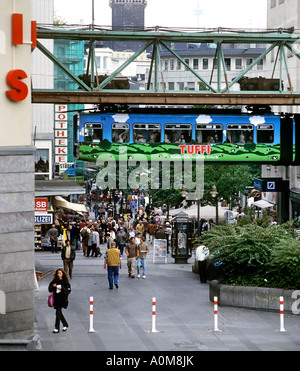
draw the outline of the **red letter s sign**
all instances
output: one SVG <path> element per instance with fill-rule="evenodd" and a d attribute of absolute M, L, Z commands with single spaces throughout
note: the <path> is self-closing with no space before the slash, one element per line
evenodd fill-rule
<path fill-rule="evenodd" d="M 25 100 L 28 94 L 28 88 L 26 84 L 22 81 L 20 80 L 27 78 L 27 75 L 25 71 L 21 70 L 11 70 L 7 75 L 6 81 L 8 85 L 8 86 L 12 88 L 12 90 L 6 91 L 6 94 L 9 99 L 19 102 Z"/>

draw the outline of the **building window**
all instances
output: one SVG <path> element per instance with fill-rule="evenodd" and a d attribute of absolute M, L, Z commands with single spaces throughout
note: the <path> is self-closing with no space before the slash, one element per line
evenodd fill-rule
<path fill-rule="evenodd" d="M 248 67 L 253 63 L 253 59 L 251 58 L 247 58 L 246 61 L 246 67 Z"/>
<path fill-rule="evenodd" d="M 229 58 L 225 58 L 225 61 L 226 71 L 231 71 L 231 59 Z"/>
<path fill-rule="evenodd" d="M 179 59 L 177 59 L 177 64 L 176 68 L 177 70 L 181 70 L 181 63 Z"/>
<path fill-rule="evenodd" d="M 173 82 L 168 82 L 168 90 L 175 90 L 175 83 Z"/>
<path fill-rule="evenodd" d="M 186 59 L 184 60 L 187 65 L 189 65 L 189 59 Z M 185 70 L 188 70 L 188 68 L 189 67 L 185 66 Z"/>
<path fill-rule="evenodd" d="M 235 66 L 236 70 L 241 70 L 242 68 L 242 59 L 240 58 L 236 58 L 235 62 Z"/>
<path fill-rule="evenodd" d="M 166 58 L 164 61 L 164 70 L 167 71 L 168 70 L 168 66 L 169 62 Z"/>
<path fill-rule="evenodd" d="M 202 65 L 203 69 L 204 70 L 208 69 L 208 66 L 209 62 L 207 58 L 204 58 L 203 61 Z"/>
<path fill-rule="evenodd" d="M 276 0 L 271 0 L 271 8 L 277 7 L 276 6 Z"/>
<path fill-rule="evenodd" d="M 264 68 L 264 61 L 262 60 L 258 62 L 257 65 L 257 70 L 263 70 Z"/>
<path fill-rule="evenodd" d="M 195 82 L 188 82 L 187 84 L 188 90 L 192 90 L 191 91 L 195 90 Z"/>
<path fill-rule="evenodd" d="M 194 70 L 198 70 L 199 68 L 199 59 L 193 59 L 193 68 Z"/>
<path fill-rule="evenodd" d="M 174 59 L 170 59 L 170 70 L 173 71 L 174 70 L 174 66 L 175 62 L 174 64 Z"/>
<path fill-rule="evenodd" d="M 103 58 L 103 69 L 107 69 L 107 64 L 108 58 L 109 57 L 105 56 Z"/>
<path fill-rule="evenodd" d="M 36 150 L 35 161 L 35 173 L 38 173 L 49 174 L 50 169 L 49 168 L 49 149 L 38 149 Z"/>
<path fill-rule="evenodd" d="M 178 89 L 179 91 L 183 91 L 184 89 L 184 82 L 178 82 L 177 85 L 178 85 Z"/>
<path fill-rule="evenodd" d="M 97 69 L 100 69 L 100 57 L 97 56 L 96 59 L 96 65 Z"/>

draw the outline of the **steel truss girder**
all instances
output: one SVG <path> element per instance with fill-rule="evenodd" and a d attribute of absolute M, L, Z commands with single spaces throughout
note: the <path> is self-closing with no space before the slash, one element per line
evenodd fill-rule
<path fill-rule="evenodd" d="M 37 90 L 32 92 L 32 103 L 39 103 L 58 104 L 62 103 L 69 104 L 132 104 L 155 105 L 247 105 L 255 105 L 296 106 L 300 106 L 300 94 L 280 93 L 267 94 L 262 92 L 234 92 L 221 94 L 219 93 L 183 92 L 151 92 L 143 91 L 106 90 L 99 92 L 69 91 Z"/>
<path fill-rule="evenodd" d="M 149 77 L 147 88 L 148 93 L 143 90 L 143 94 L 154 93 L 158 93 L 158 78 L 160 66 L 160 60 L 159 45 L 166 49 L 188 69 L 204 86 L 206 90 L 199 91 L 198 94 L 210 92 L 219 96 L 226 92 L 231 95 L 230 88 L 235 84 L 253 68 L 257 64 L 269 54 L 274 48 L 278 47 L 278 51 L 277 58 L 280 54 L 280 88 L 278 92 L 282 93 L 283 66 L 284 64 L 289 83 L 289 94 L 294 94 L 293 89 L 284 48 L 286 48 L 293 53 L 296 57 L 300 59 L 300 54 L 293 48 L 293 44 L 299 41 L 300 35 L 281 30 L 277 33 L 273 32 L 269 33 L 257 32 L 245 33 L 247 32 L 224 32 L 220 29 L 212 32 L 176 32 L 163 30 L 134 32 L 126 31 L 114 31 L 97 29 L 93 26 L 94 29 L 78 30 L 52 29 L 38 28 L 37 35 L 38 39 L 59 39 L 82 40 L 89 40 L 93 46 L 95 41 L 125 41 L 144 42 L 145 44 L 116 70 L 99 85 L 95 86 L 92 79 L 92 88 L 88 87 L 85 83 L 76 76 L 39 42 L 37 47 L 47 56 L 85 91 L 89 92 L 94 91 L 97 87 L 99 94 L 120 73 L 141 54 L 151 46 L 153 47 Z M 216 59 L 218 64 L 217 77 L 217 88 L 212 87 L 211 82 L 207 82 L 204 78 L 183 60 L 173 49 L 167 45 L 171 42 L 180 42 L 213 43 L 217 45 L 216 52 Z M 270 44 L 270 46 L 231 82 L 228 82 L 225 60 L 222 45 L 228 43 L 238 44 L 241 43 Z M 88 58 L 92 66 L 91 70 L 94 71 L 95 63 L 95 57 L 93 47 Z M 154 70 L 154 90 L 149 90 L 153 68 Z M 222 68 L 226 85 L 223 89 L 221 88 Z M 239 92 L 239 97 L 250 92 Z M 166 94 L 163 82 L 163 87 L 162 92 Z M 213 67 L 211 81 L 214 71 L 214 65 Z M 163 74 L 161 70 L 161 77 L 163 81 Z M 273 91 L 265 94 L 274 94 Z M 129 91 L 123 90 L 124 93 Z"/>

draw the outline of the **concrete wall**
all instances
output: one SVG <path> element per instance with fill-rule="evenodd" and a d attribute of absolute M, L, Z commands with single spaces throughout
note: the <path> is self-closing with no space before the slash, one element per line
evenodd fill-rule
<path fill-rule="evenodd" d="M 34 253 L 33 249 L 34 193 L 34 147 L 22 148 L 12 147 L 8 148 L 0 147 L 0 223 L 1 227 L 0 232 L 0 289 L 5 292 L 6 302 L 6 314 L 0 316 L 0 339 L 33 339 L 34 331 Z"/>
<path fill-rule="evenodd" d="M 217 281 L 211 281 L 209 284 L 209 289 L 210 301 L 213 302 L 215 296 L 218 297 L 218 304 L 221 306 L 226 306 L 273 311 L 279 311 L 280 305 L 280 296 L 284 296 L 284 308 L 285 312 L 292 313 L 292 302 L 293 304 L 292 296 L 293 290 L 287 290 L 272 288 L 250 287 L 239 286 L 219 285 Z"/>

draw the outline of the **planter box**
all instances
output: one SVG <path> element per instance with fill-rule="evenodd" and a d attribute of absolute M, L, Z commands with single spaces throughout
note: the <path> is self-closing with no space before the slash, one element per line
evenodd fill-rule
<path fill-rule="evenodd" d="M 218 297 L 218 302 L 220 306 L 226 306 L 273 311 L 279 311 L 280 305 L 280 296 L 284 296 L 284 311 L 288 313 L 292 313 L 292 305 L 295 300 L 291 298 L 294 290 L 288 290 L 269 288 L 255 287 L 233 286 L 218 284 L 218 281 L 209 281 L 209 298 L 212 303 L 215 295 Z"/>

